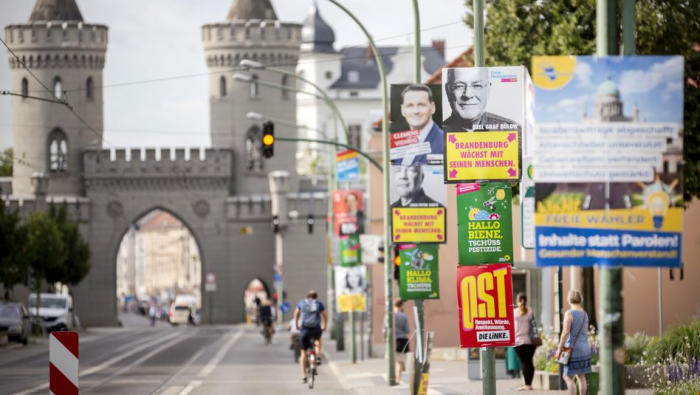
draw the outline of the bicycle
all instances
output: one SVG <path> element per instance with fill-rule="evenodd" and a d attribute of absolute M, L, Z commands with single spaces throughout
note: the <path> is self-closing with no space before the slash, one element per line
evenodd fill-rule
<path fill-rule="evenodd" d="M 316 369 L 317 364 L 316 351 L 315 346 L 309 349 L 307 353 L 306 374 L 308 384 L 310 389 L 313 389 L 314 386 L 315 376 L 317 374 Z"/>

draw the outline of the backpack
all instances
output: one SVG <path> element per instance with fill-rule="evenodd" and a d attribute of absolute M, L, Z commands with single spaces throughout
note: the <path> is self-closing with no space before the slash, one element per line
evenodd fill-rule
<path fill-rule="evenodd" d="M 320 316 L 319 305 L 318 301 L 306 299 L 303 302 L 300 310 L 301 314 L 301 328 L 311 329 L 319 327 L 320 323 Z"/>

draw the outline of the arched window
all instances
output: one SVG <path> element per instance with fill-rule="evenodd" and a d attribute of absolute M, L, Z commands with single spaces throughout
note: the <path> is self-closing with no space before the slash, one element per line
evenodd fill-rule
<path fill-rule="evenodd" d="M 57 76 L 54 80 L 54 96 L 60 100 L 63 99 L 63 88 L 61 79 Z"/>
<path fill-rule="evenodd" d="M 247 131 L 245 139 L 246 166 L 249 171 L 262 171 L 263 169 L 262 147 L 261 130 L 256 124 Z"/>
<path fill-rule="evenodd" d="M 94 83 L 92 77 L 88 77 L 87 81 L 86 82 L 86 96 L 88 100 L 93 100 L 94 98 Z"/>
<path fill-rule="evenodd" d="M 21 87 L 21 93 L 23 97 L 27 97 L 28 95 L 28 82 L 27 78 L 23 78 L 22 80 Z"/>
<path fill-rule="evenodd" d="M 282 93 L 282 98 L 283 100 L 287 100 L 289 97 L 289 92 L 286 88 L 288 85 L 288 77 L 287 75 L 283 75 L 282 77 L 281 84 L 283 86 Z"/>
<path fill-rule="evenodd" d="M 67 169 L 67 163 L 68 145 L 65 133 L 59 129 L 55 129 L 49 136 L 49 170 L 52 172 L 65 172 Z"/>
<path fill-rule="evenodd" d="M 222 76 L 220 79 L 219 86 L 219 91 L 220 97 L 224 97 L 227 96 L 227 92 L 226 81 L 225 77 Z"/>
<path fill-rule="evenodd" d="M 250 86 L 250 97 L 253 98 L 257 98 L 259 94 L 258 77 L 257 75 L 253 75 L 252 78 Z"/>

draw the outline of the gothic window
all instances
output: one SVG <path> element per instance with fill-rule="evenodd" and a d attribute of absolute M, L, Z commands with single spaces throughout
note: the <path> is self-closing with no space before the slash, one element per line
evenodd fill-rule
<path fill-rule="evenodd" d="M 348 144 L 352 146 L 360 148 L 362 147 L 361 130 L 362 130 L 361 125 L 354 124 L 356 125 L 348 125 L 348 133 L 349 135 Z"/>
<path fill-rule="evenodd" d="M 88 100 L 93 100 L 94 96 L 94 83 L 92 77 L 88 77 L 87 81 L 86 82 L 86 96 Z"/>
<path fill-rule="evenodd" d="M 287 74 L 282 76 L 281 85 L 284 87 L 281 92 L 282 92 L 282 98 L 283 100 L 287 100 L 289 97 L 289 92 L 286 88 L 288 85 L 288 78 Z"/>
<path fill-rule="evenodd" d="M 65 133 L 59 129 L 55 129 L 50 135 L 49 140 L 49 170 L 52 172 L 65 172 L 67 169 L 67 163 L 68 145 Z"/>
<path fill-rule="evenodd" d="M 23 97 L 27 97 L 28 95 L 28 82 L 27 78 L 23 78 L 22 80 L 21 87 L 21 93 Z"/>
<path fill-rule="evenodd" d="M 219 84 L 220 97 L 224 98 L 227 94 L 226 80 L 225 77 L 222 76 L 220 79 Z"/>
<path fill-rule="evenodd" d="M 61 79 L 57 76 L 54 80 L 54 95 L 57 99 L 61 100 L 63 97 L 63 88 Z"/>
<path fill-rule="evenodd" d="M 257 75 L 253 75 L 252 78 L 250 85 L 250 97 L 253 98 L 257 98 L 259 94 L 258 77 Z"/>
<path fill-rule="evenodd" d="M 245 148 L 246 168 L 250 171 L 263 171 L 262 143 L 261 138 L 261 129 L 257 126 L 252 126 L 246 134 Z"/>

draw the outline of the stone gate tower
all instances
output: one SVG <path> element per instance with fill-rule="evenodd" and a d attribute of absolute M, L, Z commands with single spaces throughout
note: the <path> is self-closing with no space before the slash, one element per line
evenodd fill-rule
<path fill-rule="evenodd" d="M 12 74 L 12 90 L 23 95 L 52 99 L 54 95 L 61 99 L 65 96 L 75 112 L 94 130 L 91 130 L 63 105 L 14 96 L 12 103 L 12 114 L 14 150 L 17 161 L 14 167 L 13 190 L 14 195 L 27 195 L 32 193 L 31 179 L 32 173 L 41 172 L 49 173 L 51 180 L 48 191 L 50 195 L 73 196 L 84 194 L 82 179 L 83 172 L 82 153 L 84 148 L 101 146 L 103 127 L 103 99 L 101 87 L 109 30 L 103 25 L 85 23 L 75 0 L 37 0 L 27 23 L 8 25 L 5 30 L 8 45 L 27 67 L 52 93 L 47 92 L 13 56 L 8 57 Z"/>
<path fill-rule="evenodd" d="M 233 170 L 233 195 L 264 193 L 268 192 L 267 174 L 273 170 L 288 170 L 292 175 L 291 184 L 293 191 L 296 184 L 296 172 L 288 165 L 295 162 L 296 144 L 277 142 L 274 156 L 270 161 L 262 158 L 260 151 L 261 120 L 247 119 L 248 112 L 255 112 L 296 124 L 296 96 L 294 92 L 266 87 L 255 81 L 264 81 L 286 86 L 297 86 L 293 79 L 263 70 L 244 71 L 238 67 L 241 60 L 247 59 L 295 72 L 301 40 L 299 24 L 280 22 L 269 0 L 235 0 L 224 22 L 203 25 L 203 39 L 207 65 L 211 73 L 209 81 L 210 101 L 211 142 L 213 148 L 234 149 Z M 277 123 L 275 131 L 276 136 L 297 136 L 297 130 Z M 245 74 L 252 79 L 250 83 L 233 80 L 233 74 Z"/>

